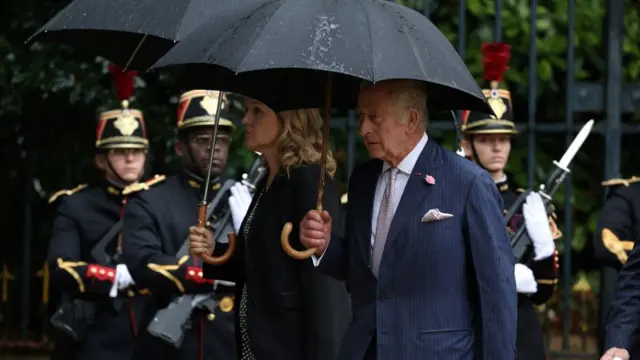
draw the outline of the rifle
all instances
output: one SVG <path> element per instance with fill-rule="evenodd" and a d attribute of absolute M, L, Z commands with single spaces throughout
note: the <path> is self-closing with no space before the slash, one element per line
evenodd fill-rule
<path fill-rule="evenodd" d="M 573 158 L 584 142 L 591 131 L 594 121 L 595 120 L 591 120 L 584 125 L 563 156 L 560 161 L 553 161 L 555 168 L 551 173 L 545 184 L 540 186 L 537 192 L 541 197 L 545 206 L 545 209 L 548 215 L 552 210 L 552 197 L 570 172 L 568 167 Z M 513 229 L 514 233 L 511 237 L 511 246 L 517 263 L 521 261 L 525 254 L 532 244 L 531 240 L 526 232 L 525 222 L 523 221 L 517 229 Z M 527 190 L 522 193 L 511 207 L 505 216 L 505 226 L 509 224 L 518 210 L 524 203 L 527 197 L 533 190 Z"/>
<path fill-rule="evenodd" d="M 65 296 L 65 297 L 56 311 L 51 317 L 49 321 L 55 329 L 66 335 L 76 342 L 81 342 L 88 328 L 92 325 L 95 320 L 95 316 L 98 310 L 98 304 L 84 299 Z M 123 223 L 121 218 L 109 230 L 94 246 L 91 250 L 91 255 L 98 264 L 110 266 L 116 261 L 106 252 L 106 246 L 113 241 L 121 230 Z M 112 303 L 115 310 L 119 311 L 123 305 L 123 301 L 115 298 Z"/>
<path fill-rule="evenodd" d="M 217 304 L 214 298 L 217 283 L 214 281 L 214 290 L 211 294 L 202 295 L 184 294 L 174 299 L 167 307 L 156 312 L 155 316 L 147 327 L 147 331 L 152 335 L 163 340 L 176 348 L 180 348 L 186 331 L 189 327 L 188 323 L 195 308 L 204 308 L 213 313 Z M 227 191 L 236 183 L 232 179 L 225 182 L 207 208 L 206 219 L 210 219 Z M 175 256 L 179 259 L 188 254 L 188 237 Z M 218 222 L 223 229 L 229 222 L 230 211 Z M 218 231 L 217 234 L 225 234 L 225 231 Z"/>

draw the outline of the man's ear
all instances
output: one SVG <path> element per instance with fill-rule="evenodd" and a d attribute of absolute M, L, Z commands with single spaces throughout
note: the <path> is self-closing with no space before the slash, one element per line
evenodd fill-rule
<path fill-rule="evenodd" d="M 471 145 L 471 140 L 467 138 L 463 138 L 460 143 L 461 146 L 464 151 L 466 156 L 472 156 L 473 154 L 473 149 Z"/>
<path fill-rule="evenodd" d="M 108 167 L 106 161 L 107 161 L 105 155 L 100 153 L 95 155 L 94 160 L 96 166 L 99 170 L 103 171 L 107 171 L 108 169 Z"/>
<path fill-rule="evenodd" d="M 416 129 L 416 128 L 420 127 L 420 116 L 418 111 L 414 109 L 410 109 L 408 113 L 408 129 L 407 127 L 408 132 L 406 133 L 410 134 L 413 133 Z"/>
<path fill-rule="evenodd" d="M 174 150 L 177 156 L 182 157 L 187 151 L 186 146 L 183 142 L 179 141 L 174 145 Z"/>

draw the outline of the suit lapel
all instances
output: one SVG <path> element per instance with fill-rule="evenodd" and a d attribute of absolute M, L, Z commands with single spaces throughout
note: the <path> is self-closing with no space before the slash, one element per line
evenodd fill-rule
<path fill-rule="evenodd" d="M 367 263 L 369 262 L 372 230 L 372 218 L 375 194 L 377 184 L 380 173 L 382 170 L 382 161 L 376 159 L 370 162 L 366 168 L 364 178 L 359 192 L 362 196 L 358 200 L 358 212 L 363 217 L 357 221 L 358 225 L 358 244 L 363 257 Z"/>
<path fill-rule="evenodd" d="M 435 185 L 430 185 L 425 182 L 425 177 L 430 174 L 433 175 L 435 169 L 442 164 L 441 151 L 439 145 L 430 139 L 425 146 L 413 169 L 403 193 L 401 200 L 394 215 L 388 235 L 383 254 L 387 254 L 396 242 L 396 237 L 417 206 L 422 203 L 425 198 L 435 190 Z"/>

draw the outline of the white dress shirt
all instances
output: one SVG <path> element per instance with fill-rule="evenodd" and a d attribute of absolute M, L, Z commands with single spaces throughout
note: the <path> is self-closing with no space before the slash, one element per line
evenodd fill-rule
<path fill-rule="evenodd" d="M 425 132 L 422 137 L 415 147 L 405 157 L 397 166 L 398 170 L 392 200 L 394 215 L 400 202 L 409 179 L 416 164 L 428 140 L 428 136 Z M 379 175 L 374 196 L 373 208 L 371 222 L 371 246 L 373 247 L 376 233 L 377 221 L 384 192 L 387 185 L 387 178 L 381 175 L 392 166 L 385 161 Z M 318 258 L 312 255 L 312 261 L 314 266 L 318 266 L 324 254 Z"/>

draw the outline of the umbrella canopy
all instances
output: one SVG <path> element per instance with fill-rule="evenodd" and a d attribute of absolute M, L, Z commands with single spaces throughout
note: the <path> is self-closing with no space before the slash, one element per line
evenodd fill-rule
<path fill-rule="evenodd" d="M 181 71 L 177 85 L 186 88 L 205 87 L 235 92 L 261 100 L 276 110 L 324 106 L 326 72 L 335 73 L 332 104 L 337 107 L 354 105 L 360 82 L 364 80 L 375 82 L 390 79 L 411 79 L 424 81 L 428 88 L 430 109 L 445 110 L 466 109 L 490 112 L 480 88 L 449 41 L 431 22 L 419 13 L 401 5 L 381 0 L 264 0 L 238 8 L 231 2 L 225 16 L 215 14 L 182 40 L 154 65 L 151 69 L 174 68 Z"/>
<path fill-rule="evenodd" d="M 75 0 L 61 11 L 26 41 L 48 41 L 68 45 L 80 50 L 104 57 L 122 68 L 141 70 L 145 70 L 169 50 L 175 43 L 213 15 L 223 13 L 227 2 L 203 0 Z M 241 3 L 257 3 L 253 0 L 235 0 Z"/>

